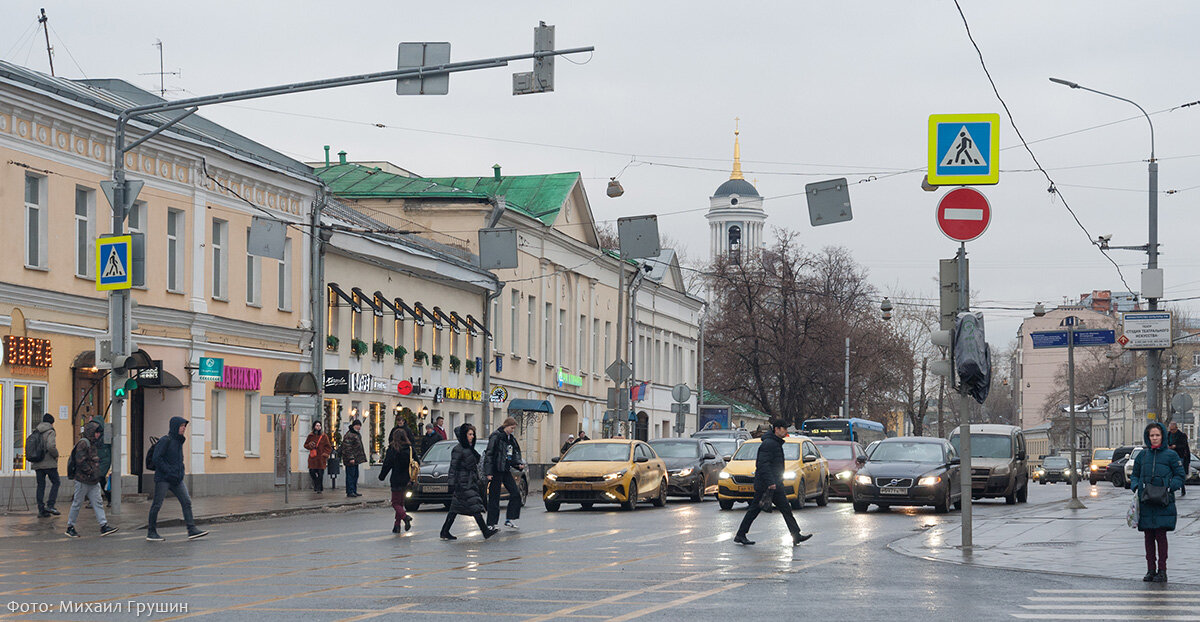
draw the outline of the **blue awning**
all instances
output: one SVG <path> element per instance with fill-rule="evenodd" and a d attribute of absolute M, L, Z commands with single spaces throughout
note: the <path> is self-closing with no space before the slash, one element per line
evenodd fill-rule
<path fill-rule="evenodd" d="M 529 411 L 547 413 L 553 413 L 554 411 L 550 402 L 545 400 L 521 399 L 512 399 L 509 404 L 508 411 Z"/>

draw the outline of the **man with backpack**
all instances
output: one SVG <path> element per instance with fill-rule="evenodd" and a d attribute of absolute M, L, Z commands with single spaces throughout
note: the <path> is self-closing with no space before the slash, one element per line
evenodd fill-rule
<path fill-rule="evenodd" d="M 75 538 L 81 537 L 75 529 L 75 522 L 86 497 L 90 501 L 100 526 L 100 536 L 106 536 L 119 530 L 108 524 L 103 506 L 99 483 L 99 471 L 100 461 L 97 447 L 100 443 L 103 435 L 103 427 L 93 420 L 85 425 L 81 438 L 72 450 L 68 465 L 68 478 L 75 480 L 73 500 L 68 516 L 68 522 L 65 535 Z"/>
<path fill-rule="evenodd" d="M 195 525 L 190 497 L 184 481 L 185 470 L 183 448 L 188 420 L 176 415 L 170 419 L 168 434 L 160 438 L 152 447 L 146 466 L 155 472 L 155 488 L 153 501 L 149 513 L 146 540 L 154 542 L 160 542 L 166 540 L 156 532 L 157 518 L 168 489 L 180 502 L 188 539 L 196 539 L 208 534 L 207 530 L 201 530 Z"/>
<path fill-rule="evenodd" d="M 54 416 L 47 412 L 26 441 L 26 457 L 36 475 L 36 498 L 40 517 L 57 516 L 61 514 L 55 507 L 60 487 L 60 479 L 57 469 L 57 461 L 59 454 L 56 445 L 56 435 L 53 424 Z M 47 477 L 51 485 L 48 498 L 44 496 Z"/>

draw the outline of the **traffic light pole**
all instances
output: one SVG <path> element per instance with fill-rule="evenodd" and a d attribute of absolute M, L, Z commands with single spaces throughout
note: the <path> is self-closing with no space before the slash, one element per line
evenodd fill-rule
<path fill-rule="evenodd" d="M 1070 409 L 1070 441 L 1071 449 L 1070 453 L 1071 461 L 1071 499 L 1066 506 L 1070 509 L 1087 509 L 1078 498 L 1077 489 L 1078 483 L 1081 473 L 1078 467 L 1077 454 L 1076 407 L 1075 398 L 1074 334 L 1078 318 L 1072 316 L 1063 319 L 1067 324 L 1068 350 L 1068 405 Z"/>
<path fill-rule="evenodd" d="M 961 547 L 964 555 L 971 553 L 973 545 L 972 520 L 972 473 L 970 419 L 970 398 L 964 386 L 959 382 L 960 410 L 960 488 L 962 509 L 961 510 Z M 967 280 L 967 267 L 965 242 L 960 244 L 960 248 L 956 257 L 959 283 L 958 302 L 958 312 L 964 313 L 969 311 L 969 292 L 966 286 Z"/>

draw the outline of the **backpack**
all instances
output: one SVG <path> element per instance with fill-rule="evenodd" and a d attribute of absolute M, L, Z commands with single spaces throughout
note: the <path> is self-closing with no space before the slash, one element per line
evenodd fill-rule
<path fill-rule="evenodd" d="M 146 453 L 144 465 L 146 470 L 151 471 L 156 471 L 156 464 L 154 459 L 157 442 L 160 440 L 160 437 L 150 437 L 150 446 Z"/>
<path fill-rule="evenodd" d="M 68 479 L 74 480 L 76 473 L 76 449 L 73 447 L 70 453 L 67 466 L 67 471 L 66 475 Z"/>
<path fill-rule="evenodd" d="M 37 463 L 43 460 L 47 452 L 44 435 L 40 432 L 36 430 L 29 434 L 25 442 L 25 453 L 27 462 Z"/>

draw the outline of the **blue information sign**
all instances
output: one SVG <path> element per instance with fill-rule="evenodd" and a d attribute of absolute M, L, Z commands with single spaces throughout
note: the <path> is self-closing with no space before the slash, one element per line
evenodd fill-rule
<path fill-rule="evenodd" d="M 1074 342 L 1076 346 L 1084 346 L 1107 345 L 1115 343 L 1115 330 L 1076 330 L 1074 333 Z"/>
<path fill-rule="evenodd" d="M 1063 330 L 1061 331 L 1038 331 L 1030 333 L 1034 349 L 1063 347 L 1067 347 L 1067 331 Z"/>
<path fill-rule="evenodd" d="M 1107 345 L 1115 343 L 1115 330 L 1074 330 L 1074 345 L 1082 347 L 1088 346 Z M 1066 330 L 1058 331 L 1037 331 L 1030 333 L 1034 349 L 1068 347 L 1068 334 Z"/>

